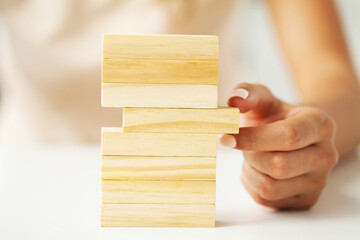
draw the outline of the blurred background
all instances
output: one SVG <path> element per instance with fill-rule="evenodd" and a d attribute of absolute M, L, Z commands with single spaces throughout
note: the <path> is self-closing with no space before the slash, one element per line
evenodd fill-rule
<path fill-rule="evenodd" d="M 292 102 L 297 101 L 297 94 L 292 82 L 292 76 L 287 67 L 275 34 L 265 1 L 255 0 L 238 1 L 234 0 L 216 1 L 165 1 L 161 0 L 143 1 L 54 1 L 0 0 L 0 87 L 1 91 L 0 114 L 0 137 L 2 143 L 32 144 L 41 142 L 60 143 L 98 143 L 100 139 L 100 126 L 121 126 L 121 110 L 100 108 L 100 97 L 102 34 L 154 34 L 158 33 L 181 34 L 219 34 L 220 41 L 219 105 L 224 105 L 234 84 L 241 82 L 258 82 L 266 85 L 281 99 Z M 360 1 L 352 0 L 339 0 L 337 3 L 356 68 L 360 72 Z"/>

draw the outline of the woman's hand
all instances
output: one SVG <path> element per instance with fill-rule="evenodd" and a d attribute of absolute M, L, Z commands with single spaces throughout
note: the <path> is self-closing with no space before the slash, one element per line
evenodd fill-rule
<path fill-rule="evenodd" d="M 239 108 L 241 113 L 239 134 L 221 136 L 219 142 L 221 146 L 242 150 L 245 159 L 243 166 L 242 183 L 255 201 L 262 205 L 278 209 L 307 209 L 313 206 L 318 199 L 322 190 L 326 185 L 329 174 L 338 161 L 338 154 L 334 144 L 335 128 L 335 122 L 322 110 L 306 106 L 287 104 L 275 98 L 267 88 L 261 85 L 255 85 L 243 83 L 236 86 L 232 92 L 232 96 L 228 101 L 228 105 Z"/>

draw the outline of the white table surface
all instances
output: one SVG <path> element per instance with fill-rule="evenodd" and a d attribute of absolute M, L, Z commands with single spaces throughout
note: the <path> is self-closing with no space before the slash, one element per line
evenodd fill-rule
<path fill-rule="evenodd" d="M 241 185 L 239 179 L 241 169 L 242 157 L 240 151 L 230 150 L 218 150 L 217 181 L 216 228 L 99 228 L 100 198 L 100 148 L 95 146 L 42 146 L 18 148 L 6 146 L 1 146 L 0 151 L 0 240 L 19 239 L 53 240 L 58 239 L 163 239 L 314 239 L 360 239 L 360 164 L 359 157 L 354 157 L 338 166 L 331 176 L 330 182 L 317 205 L 311 211 L 299 212 L 276 212 L 260 206 L 252 200 Z"/>

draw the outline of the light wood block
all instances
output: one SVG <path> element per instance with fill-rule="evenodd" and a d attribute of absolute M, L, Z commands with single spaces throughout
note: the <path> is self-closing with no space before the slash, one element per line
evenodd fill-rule
<path fill-rule="evenodd" d="M 217 36 L 195 35 L 104 35 L 103 40 L 103 58 L 106 59 L 173 59 L 180 60 L 178 59 L 205 60 L 218 60 L 219 42 Z"/>
<path fill-rule="evenodd" d="M 152 203 L 161 204 L 215 204 L 215 199 L 216 181 L 130 181 L 108 180 L 102 180 L 102 203 L 112 203 L 120 204 L 124 203 L 141 204 L 154 204 Z"/>
<path fill-rule="evenodd" d="M 104 59 L 103 63 L 102 80 L 103 82 L 132 83 L 144 83 L 185 84 L 211 84 L 216 85 L 218 82 L 218 61 L 214 60 L 207 61 L 193 60 L 168 60 L 146 59 Z"/>
<path fill-rule="evenodd" d="M 215 205 L 177 205 L 173 204 L 169 205 L 161 204 L 102 204 L 101 209 L 101 226 L 106 227 L 215 227 Z"/>
<path fill-rule="evenodd" d="M 193 109 L 161 108 L 124 108 L 123 113 L 123 124 L 124 132 L 171 132 L 215 133 L 238 133 L 239 129 L 239 119 L 240 113 L 238 108 L 225 108 L 207 109 Z"/>
<path fill-rule="evenodd" d="M 101 173 L 102 179 L 129 180 L 216 180 L 216 157 L 162 157 L 132 156 L 102 156 L 101 167 Z"/>
<path fill-rule="evenodd" d="M 102 155 L 115 155 L 138 156 L 216 156 L 217 146 L 217 134 L 202 134 L 180 133 L 129 133 L 123 132 L 122 128 L 102 128 Z"/>
<path fill-rule="evenodd" d="M 217 85 L 192 85 L 162 84 L 137 84 L 115 83 L 102 83 L 102 106 L 107 107 L 151 107 L 174 108 L 217 108 Z"/>

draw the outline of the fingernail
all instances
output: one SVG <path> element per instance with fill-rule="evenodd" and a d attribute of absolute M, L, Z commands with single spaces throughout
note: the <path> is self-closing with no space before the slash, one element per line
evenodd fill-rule
<path fill-rule="evenodd" d="M 219 134 L 218 141 L 218 145 L 223 148 L 230 149 L 234 148 L 236 145 L 236 141 L 234 136 L 226 134 L 221 134 L 220 136 Z"/>
<path fill-rule="evenodd" d="M 245 99 L 249 96 L 249 92 L 246 90 L 242 88 L 236 88 L 238 89 L 234 89 L 231 94 L 232 97 L 236 96 Z"/>

